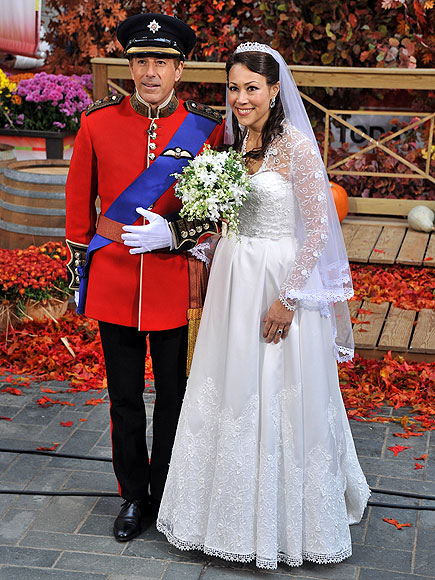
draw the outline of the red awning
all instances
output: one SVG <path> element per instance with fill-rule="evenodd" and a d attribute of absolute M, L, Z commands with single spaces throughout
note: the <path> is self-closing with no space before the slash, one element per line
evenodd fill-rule
<path fill-rule="evenodd" d="M 0 0 L 0 52 L 4 52 L 16 55 L 35 56 L 38 50 L 41 18 L 40 7 L 41 0 Z"/>

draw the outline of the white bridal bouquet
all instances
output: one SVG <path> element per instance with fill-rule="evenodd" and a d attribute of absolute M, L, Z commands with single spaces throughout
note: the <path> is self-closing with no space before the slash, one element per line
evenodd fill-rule
<path fill-rule="evenodd" d="M 183 169 L 182 174 L 172 174 L 179 179 L 175 186 L 175 195 L 182 200 L 183 205 L 180 215 L 190 220 L 197 219 L 201 220 L 208 219 L 212 221 L 225 220 L 229 232 L 238 233 L 238 213 L 250 189 L 250 184 L 247 171 L 241 154 L 230 148 L 226 151 L 218 152 L 211 149 L 207 144 L 202 153 L 192 160 Z"/>

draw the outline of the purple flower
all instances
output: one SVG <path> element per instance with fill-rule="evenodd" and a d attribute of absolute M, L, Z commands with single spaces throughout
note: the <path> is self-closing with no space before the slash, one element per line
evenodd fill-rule
<path fill-rule="evenodd" d="M 43 128 L 76 129 L 78 124 L 78 118 L 82 112 L 92 101 L 85 89 L 92 87 L 92 75 L 74 75 L 70 77 L 63 75 L 55 75 L 42 72 L 36 74 L 30 79 L 24 79 L 18 84 L 16 92 L 23 100 L 21 105 L 23 113 L 23 120 L 25 114 L 26 124 L 29 128 Z M 17 125 L 24 122 L 17 119 Z"/>

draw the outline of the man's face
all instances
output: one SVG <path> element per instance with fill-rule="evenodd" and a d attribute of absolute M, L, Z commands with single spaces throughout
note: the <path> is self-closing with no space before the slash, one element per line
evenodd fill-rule
<path fill-rule="evenodd" d="M 169 96 L 174 87 L 175 83 L 180 79 L 184 64 L 182 61 L 177 66 L 177 61 L 172 58 L 152 57 L 145 56 L 143 57 L 134 57 L 129 63 L 131 75 L 137 90 L 142 99 L 154 107 L 156 107 L 163 103 Z"/>

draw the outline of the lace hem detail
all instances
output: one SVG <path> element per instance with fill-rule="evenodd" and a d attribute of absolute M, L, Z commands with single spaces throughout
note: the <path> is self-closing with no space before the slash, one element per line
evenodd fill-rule
<path fill-rule="evenodd" d="M 350 353 L 342 356 L 337 352 L 335 355 L 336 360 L 340 363 L 352 361 L 354 357 L 354 352 L 355 351 L 351 350 Z"/>
<path fill-rule="evenodd" d="M 296 305 L 294 302 L 293 304 L 286 300 L 284 296 L 280 295 L 279 298 L 280 301 L 285 308 L 290 311 L 295 311 L 296 309 Z"/>
<path fill-rule="evenodd" d="M 260 557 L 254 552 L 247 554 L 237 554 L 223 551 L 208 547 L 203 544 L 184 541 L 176 537 L 163 522 L 157 519 L 156 526 L 157 530 L 165 535 L 167 539 L 173 546 L 182 551 L 199 550 L 210 556 L 217 557 L 227 561 L 235 562 L 248 563 L 255 560 L 256 566 L 263 569 L 277 569 L 278 563 L 283 563 L 292 567 L 297 567 L 302 565 L 304 560 L 319 564 L 328 564 L 339 563 L 348 558 L 352 555 L 351 545 L 334 554 L 316 554 L 304 551 L 300 557 L 294 557 L 278 551 L 276 560 L 265 559 Z"/>
<path fill-rule="evenodd" d="M 313 301 L 321 303 L 343 302 L 348 300 L 354 296 L 353 288 L 344 288 L 340 291 L 329 290 L 321 293 L 314 291 L 300 291 L 285 289 L 285 299 L 291 299 Z"/>
<path fill-rule="evenodd" d="M 203 262 L 208 266 L 210 263 L 210 259 L 208 255 L 207 256 L 207 251 L 210 251 L 210 243 L 206 242 L 202 242 L 204 243 L 199 244 L 188 250 L 195 258 Z"/>

